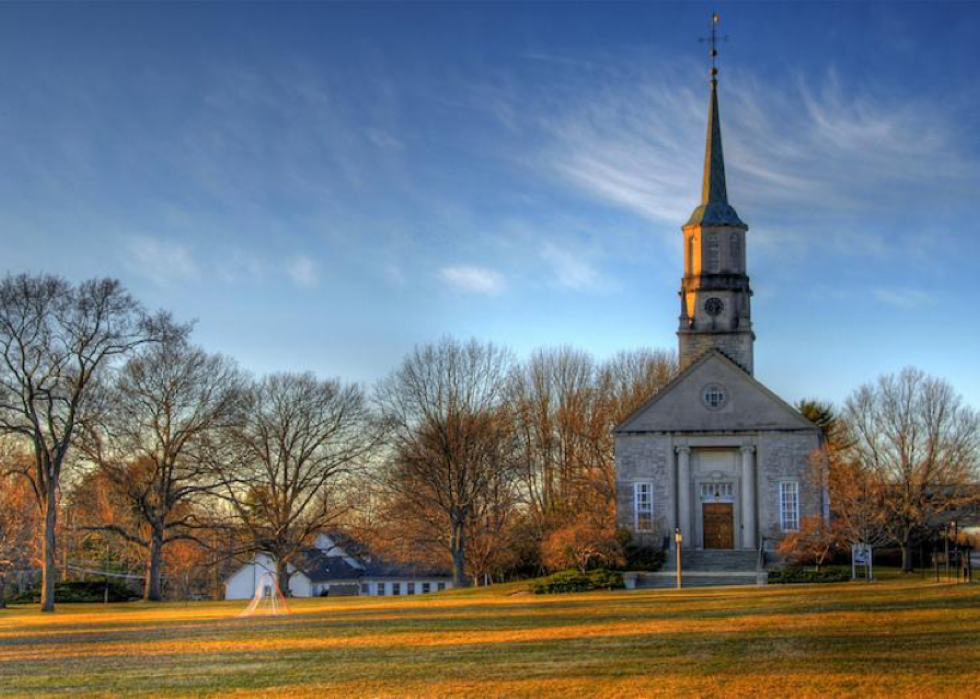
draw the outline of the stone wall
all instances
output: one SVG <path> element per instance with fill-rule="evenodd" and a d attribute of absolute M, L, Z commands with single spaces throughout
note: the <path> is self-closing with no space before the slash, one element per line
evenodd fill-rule
<path fill-rule="evenodd" d="M 753 340 L 751 332 L 710 333 L 706 332 L 686 332 L 682 330 L 678 333 L 679 339 L 679 355 L 680 367 L 682 371 L 712 349 L 717 348 L 733 361 L 752 374 L 753 370 Z"/>
<path fill-rule="evenodd" d="M 671 496 L 672 472 L 671 441 L 669 436 L 651 435 L 621 435 L 616 437 L 616 479 L 617 519 L 619 526 L 634 530 L 634 482 L 651 482 L 653 486 L 653 507 L 654 531 L 649 533 L 634 532 L 634 539 L 643 545 L 660 546 L 665 532 L 669 531 L 674 506 Z"/>
<path fill-rule="evenodd" d="M 819 437 L 811 433 L 770 433 L 760 435 L 757 453 L 757 475 L 759 522 L 760 533 L 768 539 L 767 545 L 775 546 L 784 535 L 780 528 L 779 497 L 779 485 L 781 481 L 794 480 L 799 483 L 800 505 L 800 521 L 809 516 L 822 514 L 823 490 L 815 480 L 811 463 L 812 453 L 819 448 Z"/>
<path fill-rule="evenodd" d="M 779 483 L 790 479 L 799 483 L 800 519 L 822 513 L 823 492 L 812 476 L 811 455 L 819 446 L 819 434 L 814 431 L 763 431 L 724 435 L 619 434 L 616 438 L 616 479 L 617 519 L 619 526 L 634 530 L 634 483 L 651 482 L 653 486 L 655 531 L 650 533 L 634 533 L 635 539 L 647 545 L 662 546 L 664 535 L 673 530 L 675 505 L 673 498 L 675 476 L 673 454 L 676 445 L 691 444 L 695 452 L 699 447 L 736 449 L 743 444 L 755 446 L 756 504 L 758 515 L 758 535 L 766 537 L 768 548 L 774 548 L 785 534 L 780 530 L 779 507 Z M 691 493 L 693 503 L 698 498 L 696 479 L 703 476 L 697 469 L 697 460 L 693 458 Z M 699 529 L 697 521 L 692 521 L 691 541 L 696 541 Z M 692 505 L 691 517 L 699 517 L 697 507 Z M 740 466 L 731 475 L 737 482 Z M 742 505 L 739 498 L 736 505 L 736 513 Z"/>

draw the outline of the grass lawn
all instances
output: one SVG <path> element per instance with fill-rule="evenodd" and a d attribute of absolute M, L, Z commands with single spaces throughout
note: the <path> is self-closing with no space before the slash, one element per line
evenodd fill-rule
<path fill-rule="evenodd" d="M 0 696 L 241 696 L 306 697 L 344 696 L 589 697 L 680 696 L 824 697 L 838 695 L 980 697 L 980 584 L 954 586 L 914 580 L 828 585 L 600 593 L 543 597 L 520 594 L 518 585 L 491 592 L 475 590 L 426 597 L 294 600 L 290 617 L 237 619 L 242 603 L 83 605 L 63 605 L 55 615 L 42 615 L 31 607 L 0 611 Z"/>

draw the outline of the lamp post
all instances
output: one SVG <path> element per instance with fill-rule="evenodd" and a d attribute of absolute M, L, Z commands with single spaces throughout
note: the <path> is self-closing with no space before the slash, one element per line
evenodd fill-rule
<path fill-rule="evenodd" d="M 951 522 L 952 530 L 952 542 L 953 552 L 956 568 L 956 580 L 958 584 L 960 581 L 960 573 L 961 565 L 958 541 L 958 529 L 957 522 L 954 518 Z"/>
<path fill-rule="evenodd" d="M 944 556 L 945 578 L 946 582 L 949 583 L 950 569 L 949 546 L 949 525 L 948 523 L 944 525 Z"/>
<path fill-rule="evenodd" d="M 682 533 L 680 528 L 675 528 L 676 570 L 676 585 L 677 589 L 682 589 L 682 559 L 681 555 L 682 543 Z"/>

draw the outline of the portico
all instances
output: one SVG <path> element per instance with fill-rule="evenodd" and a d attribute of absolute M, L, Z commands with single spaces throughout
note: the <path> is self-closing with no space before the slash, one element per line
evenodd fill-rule
<path fill-rule="evenodd" d="M 688 546 L 701 549 L 722 548 L 755 549 L 757 545 L 755 446 L 751 444 L 724 444 L 719 439 L 700 438 L 675 447 L 671 500 L 677 505 L 673 516 L 673 527 L 681 529 Z"/>

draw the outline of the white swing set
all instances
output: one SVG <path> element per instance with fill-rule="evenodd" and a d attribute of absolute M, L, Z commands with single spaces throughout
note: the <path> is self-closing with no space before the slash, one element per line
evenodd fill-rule
<path fill-rule="evenodd" d="M 252 599 L 248 606 L 237 616 L 242 617 L 248 617 L 262 615 L 277 616 L 289 614 L 289 610 L 284 596 L 279 586 L 275 572 L 266 569 L 257 577 L 255 591 Z"/>

